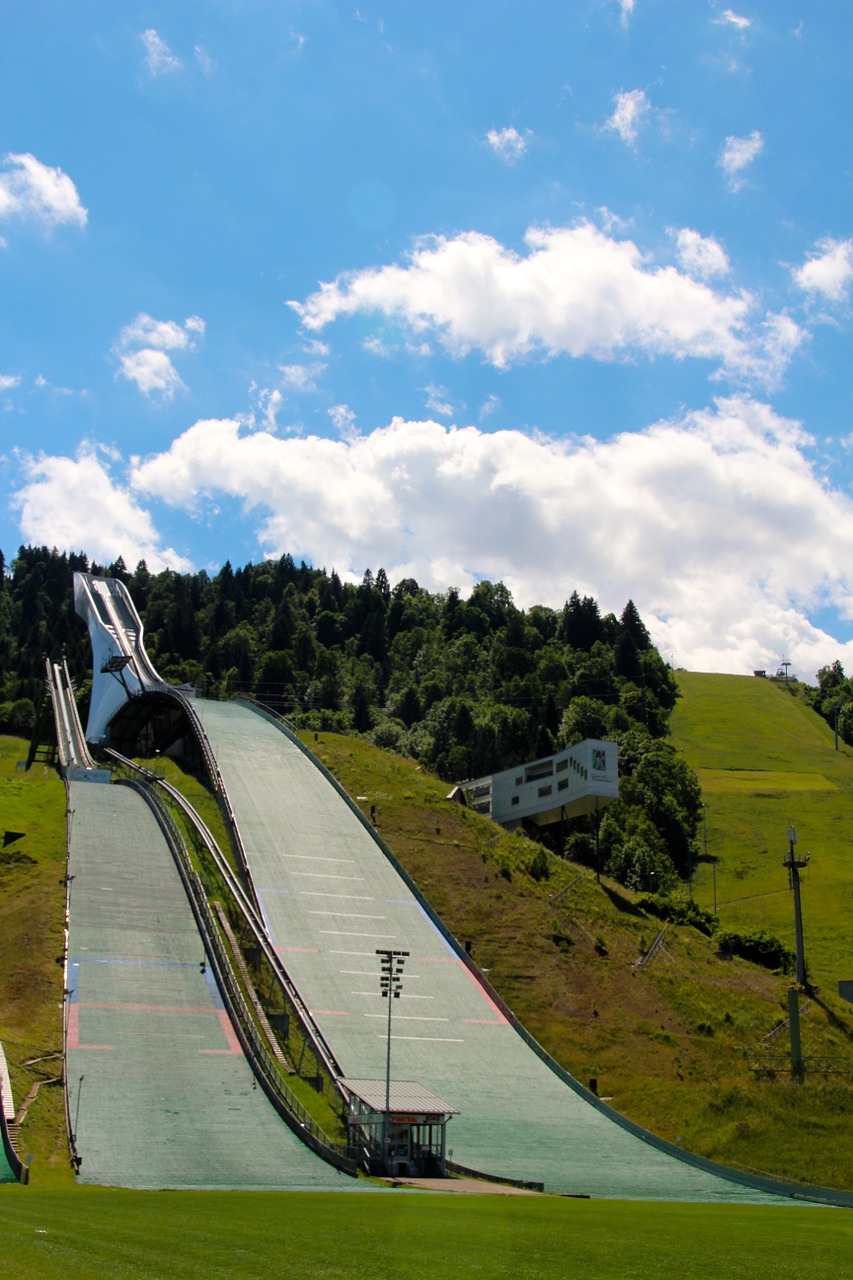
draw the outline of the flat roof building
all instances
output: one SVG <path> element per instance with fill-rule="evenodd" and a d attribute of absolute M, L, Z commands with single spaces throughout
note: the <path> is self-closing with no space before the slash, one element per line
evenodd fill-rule
<path fill-rule="evenodd" d="M 616 742 L 587 739 L 552 755 L 481 778 L 459 784 L 469 806 L 491 818 L 508 830 L 513 830 L 525 820 L 543 826 L 597 811 L 618 798 L 618 753 Z"/>
<path fill-rule="evenodd" d="M 339 1082 L 350 1095 L 349 1113 L 347 1118 L 349 1147 L 357 1160 L 372 1172 L 401 1176 L 446 1176 L 446 1125 L 451 1116 L 459 1113 L 456 1109 L 417 1082 L 362 1079 L 346 1079 Z"/>

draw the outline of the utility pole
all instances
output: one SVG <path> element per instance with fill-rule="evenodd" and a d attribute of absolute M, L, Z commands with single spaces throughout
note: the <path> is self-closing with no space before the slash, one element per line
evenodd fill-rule
<path fill-rule="evenodd" d="M 386 1173 L 390 1173 L 389 1144 L 391 1050 L 391 1022 L 392 1000 L 400 997 L 402 989 L 402 972 L 406 958 L 410 953 L 406 950 L 376 949 L 375 953 L 380 959 L 380 995 L 388 1000 L 386 1075 L 386 1087 L 383 1129 L 383 1161 Z"/>
<path fill-rule="evenodd" d="M 789 883 L 794 895 L 795 934 L 796 938 L 796 980 L 801 987 L 806 985 L 806 970 L 804 952 L 799 870 L 807 866 L 810 860 L 810 853 L 803 859 L 796 859 L 794 849 L 797 839 L 796 829 L 792 824 L 787 831 L 789 850 L 783 865 L 789 872 Z"/>
<path fill-rule="evenodd" d="M 706 864 L 708 860 L 707 810 L 707 804 L 703 803 L 703 823 L 704 845 L 704 855 Z M 716 857 L 712 863 L 713 881 L 713 914 L 717 915 L 717 893 L 716 870 Z"/>

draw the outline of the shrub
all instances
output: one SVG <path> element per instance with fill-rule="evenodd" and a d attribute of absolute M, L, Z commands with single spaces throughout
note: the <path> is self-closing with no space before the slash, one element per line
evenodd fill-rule
<path fill-rule="evenodd" d="M 646 912 L 671 923 L 690 926 L 710 937 L 717 926 L 717 917 L 711 912 L 700 907 L 695 901 L 668 894 L 640 894 L 635 901 L 636 905 Z"/>
<path fill-rule="evenodd" d="M 784 945 L 778 938 L 762 929 L 743 931 L 727 929 L 718 932 L 715 939 L 720 951 L 732 955 L 736 955 L 767 968 L 787 974 L 792 973 L 795 967 L 795 953 Z"/>
<path fill-rule="evenodd" d="M 540 844 L 527 865 L 528 874 L 536 881 L 548 880 L 550 877 L 550 866 L 548 856 L 546 850 Z"/>
<path fill-rule="evenodd" d="M 21 698 L 15 701 L 0 703 L 0 722 L 10 733 L 25 735 L 32 732 L 35 721 L 35 711 L 33 701 L 28 698 Z"/>

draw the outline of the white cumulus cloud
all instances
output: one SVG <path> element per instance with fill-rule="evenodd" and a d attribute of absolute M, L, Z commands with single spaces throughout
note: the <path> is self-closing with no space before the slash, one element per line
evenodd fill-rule
<path fill-rule="evenodd" d="M 282 376 L 282 384 L 293 392 L 302 393 L 316 392 L 317 388 L 317 379 L 327 367 L 321 362 L 313 362 L 305 365 L 297 364 L 280 365 L 279 370 Z"/>
<path fill-rule="evenodd" d="M 336 430 L 343 436 L 350 437 L 355 433 L 356 413 L 347 405 L 343 403 L 332 406 L 327 412 Z"/>
<path fill-rule="evenodd" d="M 655 267 L 632 241 L 608 236 L 587 221 L 573 227 L 529 229 L 526 235 L 527 256 L 518 255 L 483 233 L 467 232 L 452 238 L 436 237 L 418 243 L 405 263 L 342 274 L 333 283 L 325 283 L 303 303 L 291 302 L 307 329 L 317 331 L 341 316 L 376 312 L 406 323 L 418 335 L 431 330 L 454 357 L 479 349 L 494 366 L 502 368 L 534 355 L 588 357 L 607 361 L 639 353 L 708 359 L 740 378 L 756 378 L 770 383 L 779 377 L 802 335 L 792 321 L 783 326 L 771 317 L 753 322 L 756 302 L 747 292 L 721 292 L 671 266 Z M 723 264 L 709 243 L 703 257 Z M 780 340 L 780 327 L 786 330 L 787 348 Z"/>
<path fill-rule="evenodd" d="M 683 228 L 670 234 L 675 235 L 678 258 L 683 269 L 689 274 L 701 279 L 705 279 L 728 274 L 731 270 L 729 261 L 724 249 L 714 237 L 704 237 L 699 233 L 689 228 Z"/>
<path fill-rule="evenodd" d="M 840 302 L 846 299 L 850 283 L 853 278 L 853 238 L 842 241 L 829 238 L 817 242 L 817 251 L 803 265 L 792 272 L 796 284 L 809 294 L 819 294 L 829 301 Z"/>
<path fill-rule="evenodd" d="M 607 121 L 605 127 L 617 133 L 626 144 L 632 146 L 636 144 L 639 130 L 650 112 L 650 105 L 644 90 L 636 89 L 626 92 L 621 92 L 614 98 L 615 104 L 614 111 Z"/>
<path fill-rule="evenodd" d="M 168 567 L 181 572 L 189 571 L 191 563 L 171 547 L 163 547 L 151 517 L 128 488 L 111 474 L 109 458 L 92 446 L 84 443 L 75 458 L 22 456 L 21 461 L 25 482 L 12 500 L 20 513 L 20 526 L 23 537 L 31 544 L 54 546 L 72 551 L 85 550 L 88 556 L 107 564 L 121 555 L 130 566 L 144 558 L 154 573 Z"/>
<path fill-rule="evenodd" d="M 182 325 L 174 321 L 159 321 L 145 313 L 139 313 L 131 323 L 123 328 L 118 341 L 121 347 L 142 346 L 152 347 L 160 350 L 181 350 L 193 346 L 192 334 L 204 332 L 204 322 L 198 317 L 191 317 Z"/>
<path fill-rule="evenodd" d="M 454 407 L 447 390 L 444 386 L 430 382 L 422 389 L 426 394 L 425 407 L 431 412 L 437 414 L 441 417 L 451 417 L 454 413 Z"/>
<path fill-rule="evenodd" d="M 134 383 L 142 393 L 148 397 L 158 397 L 166 401 L 173 399 L 176 393 L 186 388 L 170 358 L 165 352 L 157 349 L 143 348 L 135 351 L 119 353 L 119 371 L 122 377 Z"/>
<path fill-rule="evenodd" d="M 514 164 L 524 153 L 527 147 L 527 138 L 513 127 L 507 127 L 499 130 L 489 130 L 486 135 L 486 140 L 494 152 L 507 164 Z"/>
<path fill-rule="evenodd" d="M 763 149 L 764 143 L 760 132 L 754 131 L 746 137 L 727 136 L 718 161 L 725 174 L 732 191 L 739 191 L 743 184 L 742 172 L 753 163 Z"/>
<path fill-rule="evenodd" d="M 604 611 L 619 609 L 633 597 L 662 649 L 693 670 L 742 671 L 773 666 L 785 652 L 808 679 L 824 662 L 853 657 L 853 645 L 839 645 L 809 621 L 810 612 L 827 605 L 853 617 L 853 501 L 827 485 L 810 462 L 811 439 L 799 423 L 781 418 L 766 404 L 737 396 L 721 399 L 710 407 L 603 441 L 534 439 L 516 430 L 487 431 L 397 418 L 386 427 L 341 439 L 279 437 L 245 430 L 234 420 L 199 421 L 162 453 L 134 465 L 131 482 L 134 492 L 191 510 L 224 495 L 241 501 L 266 554 L 291 553 L 354 575 L 383 564 L 392 579 L 411 576 L 431 590 L 472 587 L 479 576 L 505 581 L 519 604 L 545 603 L 558 608 L 574 587 L 597 596 Z"/>
<path fill-rule="evenodd" d="M 0 218 L 16 217 L 39 224 L 47 229 L 68 223 L 83 227 L 86 223 L 88 215 L 80 200 L 75 184 L 60 168 L 45 165 L 28 153 L 19 154 L 9 153 L 3 159 L 4 168 L 0 173 Z"/>
<path fill-rule="evenodd" d="M 151 28 L 143 32 L 139 37 L 146 49 L 144 63 L 152 77 L 175 72 L 182 68 L 182 62 L 172 51 L 169 46 L 161 37 L 155 29 Z"/>
<path fill-rule="evenodd" d="M 183 324 L 170 320 L 158 320 L 143 311 L 122 329 L 114 351 L 119 363 L 119 375 L 132 382 L 148 397 L 170 402 L 179 391 L 187 390 L 168 352 L 173 351 L 192 351 L 196 349 L 196 340 L 205 334 L 205 321 L 196 314 L 187 318 Z"/>
<path fill-rule="evenodd" d="M 725 9 L 719 17 L 712 20 L 715 24 L 733 27 L 739 31 L 743 31 L 749 28 L 752 24 L 752 20 L 736 13 L 730 9 Z"/>

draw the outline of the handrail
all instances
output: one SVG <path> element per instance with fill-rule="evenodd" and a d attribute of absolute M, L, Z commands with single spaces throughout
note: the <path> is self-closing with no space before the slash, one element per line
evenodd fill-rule
<path fill-rule="evenodd" d="M 0 1081 L 0 1139 L 5 1156 L 10 1167 L 17 1180 L 24 1186 L 29 1182 L 29 1168 L 19 1157 L 11 1138 L 3 1104 L 3 1088 L 2 1081 Z"/>
<path fill-rule="evenodd" d="M 227 888 L 232 895 L 257 944 L 262 951 L 312 1046 L 316 1055 L 336 1084 L 345 1074 L 302 998 L 270 939 L 264 922 L 221 852 L 217 843 L 199 814 L 178 790 L 164 780 L 111 749 L 105 749 L 108 756 L 143 776 L 146 782 L 159 786 L 179 805 L 203 842 Z"/>
<path fill-rule="evenodd" d="M 544 1182 L 519 1179 L 475 1170 L 447 1158 L 445 1158 L 445 1168 L 452 1173 L 485 1182 L 539 1192 L 544 1192 Z"/>
<path fill-rule="evenodd" d="M 241 834 L 212 748 L 200 718 L 187 695 L 174 686 L 162 683 L 148 685 L 130 696 L 133 700 L 152 693 L 167 695 L 178 703 L 186 716 L 200 748 L 208 774 L 234 844 L 235 849 L 255 910 L 260 913 L 260 904 L 256 893 Z"/>
<path fill-rule="evenodd" d="M 122 780 L 117 784 L 127 786 L 139 793 L 150 807 L 162 830 L 174 859 L 235 1030 L 257 1078 L 273 1106 L 293 1131 L 319 1155 L 343 1171 L 354 1176 L 357 1171 L 356 1163 L 348 1154 L 347 1145 L 330 1138 L 303 1106 L 279 1075 L 275 1060 L 261 1040 L 256 1025 L 237 982 L 214 920 L 201 879 L 191 865 L 183 840 L 171 816 L 151 785 L 133 780 Z"/>
<path fill-rule="evenodd" d="M 656 936 L 651 945 L 637 966 L 639 970 L 644 970 L 651 962 L 663 944 L 663 940 L 667 932 L 668 926 L 668 922 L 666 922 Z"/>
<path fill-rule="evenodd" d="M 485 992 L 490 1000 L 514 1026 L 522 1027 L 514 1013 L 435 910 L 417 884 L 373 825 L 334 775 L 298 736 L 297 732 L 285 724 L 279 715 L 259 702 L 250 702 L 242 698 L 234 699 L 277 727 L 311 762 L 333 787 L 361 825 L 374 841 L 425 912 L 432 923 L 449 944 L 457 957 L 473 976 L 475 981 Z"/>
<path fill-rule="evenodd" d="M 72 877 L 70 873 L 70 859 L 74 812 L 71 808 L 70 784 L 67 775 L 65 781 L 66 803 L 66 866 L 65 885 L 66 891 L 64 921 L 63 952 L 63 1033 L 62 1037 L 63 1055 L 63 1090 L 67 1140 L 71 1165 L 78 1173 L 82 1161 L 76 1146 L 76 1134 L 72 1128 L 67 1056 L 69 1001 L 70 992 L 68 982 L 70 908 Z"/>
<path fill-rule="evenodd" d="M 92 770 L 95 766 L 86 743 L 73 694 L 73 685 L 64 656 L 60 663 L 45 658 L 46 684 L 51 698 L 60 764 L 63 769 L 74 767 Z"/>
<path fill-rule="evenodd" d="M 74 694 L 74 687 L 65 656 L 63 654 L 61 665 L 63 685 L 66 704 L 74 740 L 76 761 L 84 768 L 95 768 L 94 762 L 89 751 L 81 724 Z"/>
<path fill-rule="evenodd" d="M 26 1184 L 29 1178 L 29 1169 L 20 1159 L 9 1125 L 9 1118 L 6 1114 L 7 1107 L 4 1095 L 4 1074 L 6 1070 L 6 1064 L 5 1055 L 0 1044 L 0 1062 L 3 1068 L 0 1072 L 0 1143 L 12 1172 L 19 1182 Z M 14 1111 L 10 1088 L 8 1108 L 10 1116 L 14 1119 Z"/>

